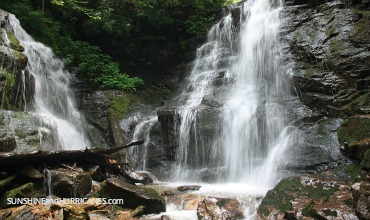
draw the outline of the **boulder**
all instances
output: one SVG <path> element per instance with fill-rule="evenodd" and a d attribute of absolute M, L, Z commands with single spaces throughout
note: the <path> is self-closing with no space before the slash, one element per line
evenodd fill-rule
<path fill-rule="evenodd" d="M 17 177 L 17 175 L 12 175 L 0 180 L 0 192 L 4 192 L 11 187 L 11 186 L 15 181 Z"/>
<path fill-rule="evenodd" d="M 15 167 L 15 171 L 20 174 L 24 176 L 32 179 L 36 179 L 40 180 L 44 179 L 44 175 L 41 173 L 36 169 L 32 166 L 28 165 L 24 165 L 24 166 Z"/>
<path fill-rule="evenodd" d="M 166 209 L 165 201 L 162 199 L 154 189 L 144 188 L 127 183 L 119 179 L 114 178 L 110 178 L 106 180 L 101 184 L 101 189 L 99 193 L 103 198 L 112 199 L 124 199 L 124 204 L 119 206 L 126 208 L 131 208 L 133 209 L 139 206 L 144 206 L 144 213 L 146 214 L 153 213 L 157 213 L 164 212 Z"/>
<path fill-rule="evenodd" d="M 370 219 L 370 202 L 369 204 L 370 198 L 370 183 L 366 182 L 359 182 L 352 185 L 353 200 L 355 208 L 356 213 L 360 220 L 361 219 Z"/>
<path fill-rule="evenodd" d="M 370 135 L 370 115 L 357 115 L 348 118 L 342 123 L 338 130 L 338 138 L 341 144 L 345 146 L 344 150 L 351 158 L 359 160 L 364 160 L 365 154 L 369 149 Z"/>
<path fill-rule="evenodd" d="M 6 136 L 2 138 L 0 138 L 0 152 L 10 152 L 16 149 L 17 145 L 15 138 L 15 136 Z"/>
<path fill-rule="evenodd" d="M 202 187 L 199 185 L 183 185 L 185 186 L 181 186 L 177 187 L 177 190 L 180 191 L 197 191 Z"/>
<path fill-rule="evenodd" d="M 43 144 L 47 144 L 47 140 L 50 136 L 50 134 L 41 135 L 39 132 L 40 128 L 42 125 L 38 117 L 29 113 L 25 112 L 12 112 L 8 111 L 0 110 L 0 152 L 7 152 L 11 151 L 22 152 L 28 152 L 36 150 L 40 150 L 43 148 Z"/>
<path fill-rule="evenodd" d="M 11 211 L 11 215 L 7 218 L 5 219 L 14 220 L 39 220 L 41 216 L 37 213 L 32 212 L 31 208 L 29 206 L 25 205 L 18 207 Z"/>
<path fill-rule="evenodd" d="M 36 191 L 34 191 L 34 186 L 32 182 L 25 184 L 16 188 L 6 191 L 0 198 L 0 208 L 2 208 L 10 206 L 14 206 L 16 204 L 11 204 L 16 202 L 14 201 L 12 201 L 9 205 L 8 203 L 8 199 L 23 198 L 31 198 L 35 196 Z"/>
<path fill-rule="evenodd" d="M 60 168 L 55 170 L 50 170 L 51 179 L 51 183 L 52 193 L 60 197 L 65 198 L 81 198 L 88 194 L 92 187 L 92 178 L 89 172 L 78 172 L 73 170 Z"/>
<path fill-rule="evenodd" d="M 222 198 L 208 197 L 198 203 L 197 214 L 199 220 L 210 220 L 208 219 L 217 220 L 227 220 L 244 219 L 243 209 L 241 207 L 239 202 L 235 199 L 226 198 Z"/>
<path fill-rule="evenodd" d="M 342 219 L 358 219 L 355 209 L 353 205 L 354 200 L 352 193 L 351 185 L 345 182 L 313 176 L 303 176 L 299 177 L 289 177 L 282 180 L 271 190 L 267 192 L 260 205 L 257 212 L 259 219 L 299 219 L 303 218 L 326 219 L 331 219 L 335 218 Z"/>
<path fill-rule="evenodd" d="M 0 56 L 2 59 L 2 66 L 4 69 L 15 70 L 22 70 L 26 68 L 28 61 L 28 59 L 26 55 L 21 52 L 18 51 L 7 47 L 2 45 L 1 47 L 0 45 Z"/>

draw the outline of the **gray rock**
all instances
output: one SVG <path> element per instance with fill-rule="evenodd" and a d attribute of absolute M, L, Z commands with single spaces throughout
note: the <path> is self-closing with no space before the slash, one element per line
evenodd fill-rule
<path fill-rule="evenodd" d="M 23 165 L 25 166 L 20 166 L 15 168 L 15 171 L 20 174 L 29 178 L 34 179 L 44 179 L 44 175 L 37 170 L 32 166 L 28 165 Z"/>
<path fill-rule="evenodd" d="M 181 186 L 177 187 L 177 190 L 180 191 L 197 191 L 202 187 L 199 185 L 183 185 L 185 186 Z"/>
<path fill-rule="evenodd" d="M 11 212 L 11 215 L 6 219 L 23 220 L 38 220 L 42 217 L 37 214 L 33 213 L 29 207 L 25 205 L 18 207 Z"/>
<path fill-rule="evenodd" d="M 43 149 L 43 144 L 47 145 L 49 137 L 50 138 L 49 134 L 43 135 L 39 133 L 40 127 L 43 127 L 38 117 L 33 115 L 26 112 L 12 112 L 8 111 L 0 110 L 0 151 L 3 152 L 15 151 L 16 152 L 28 152 Z"/>
<path fill-rule="evenodd" d="M 91 175 L 87 172 L 78 172 L 68 169 L 64 169 L 60 168 L 55 170 L 50 170 L 51 180 L 52 193 L 62 198 L 82 198 L 90 192 L 92 185 L 92 179 Z"/>
<path fill-rule="evenodd" d="M 16 69 L 19 70 L 23 70 L 27 66 L 28 60 L 27 56 L 23 54 L 23 53 L 5 46 L 0 46 L 0 56 L 2 59 L 2 67 L 6 69 L 12 70 Z"/>
<path fill-rule="evenodd" d="M 171 218 L 167 215 L 162 215 L 161 218 L 161 220 L 171 220 Z"/>
<path fill-rule="evenodd" d="M 352 189 L 354 200 L 354 205 L 356 208 L 356 212 L 357 216 L 361 219 L 370 219 L 370 203 L 369 205 L 370 197 L 370 184 L 366 182 L 360 182 L 352 185 Z"/>
<path fill-rule="evenodd" d="M 166 209 L 165 201 L 161 198 L 155 190 L 141 187 L 129 184 L 119 179 L 113 178 L 109 178 L 101 184 L 101 189 L 99 193 L 103 198 L 112 199 L 124 199 L 124 204 L 119 206 L 123 206 L 125 208 L 131 208 L 133 209 L 141 205 L 145 207 L 144 212 L 146 214 L 153 213 L 157 213 L 164 212 Z"/>
<path fill-rule="evenodd" d="M 318 2 L 313 5 L 311 1 L 291 1 L 289 6 L 285 7 L 282 13 L 286 19 L 282 28 L 284 33 L 283 38 L 292 54 L 287 56 L 285 65 L 289 65 L 293 59 L 295 63 L 292 68 L 294 73 L 293 78 L 293 85 L 298 90 L 298 94 L 301 98 L 302 102 L 313 109 L 325 109 L 329 115 L 337 116 L 341 113 L 352 114 L 347 105 L 360 96 L 368 90 L 367 79 L 370 68 L 370 55 L 368 48 L 370 41 L 368 30 L 370 26 L 368 8 L 363 11 L 350 9 L 342 1 Z M 304 2 L 308 5 L 296 6 Z M 317 9 L 318 10 L 312 10 L 311 6 Z"/>
<path fill-rule="evenodd" d="M 197 214 L 199 220 L 206 220 L 210 219 L 219 220 L 227 220 L 244 219 L 243 209 L 241 207 L 239 202 L 235 199 L 226 198 L 222 198 L 208 197 L 210 198 L 206 198 L 198 203 Z"/>

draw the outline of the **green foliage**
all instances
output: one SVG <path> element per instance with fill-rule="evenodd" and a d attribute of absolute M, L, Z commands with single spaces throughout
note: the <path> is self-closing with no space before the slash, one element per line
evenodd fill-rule
<path fill-rule="evenodd" d="M 189 39 L 206 35 L 207 26 L 219 16 L 223 6 L 237 2 L 237 0 L 88 0 L 1 0 L 0 7 L 15 14 L 21 22 L 23 27 L 36 39 L 50 46 L 57 55 L 65 58 L 67 67 L 78 67 L 78 75 L 87 79 L 92 85 L 108 89 L 131 90 L 141 84 L 142 80 L 136 77 L 129 77 L 123 70 L 130 72 L 142 72 L 142 70 L 154 71 L 152 67 L 164 61 L 162 57 L 155 56 L 160 51 L 166 51 L 173 60 L 180 54 L 195 48 L 197 42 Z"/>
<path fill-rule="evenodd" d="M 80 69 L 80 73 L 85 77 L 95 86 L 100 86 L 107 89 L 133 90 L 139 85 L 143 83 L 141 79 L 137 77 L 130 77 L 126 74 L 121 72 L 119 65 L 111 60 L 111 57 L 101 52 L 100 48 L 91 45 L 86 42 L 80 41 L 73 41 L 70 39 L 63 39 L 67 42 L 65 43 L 66 61 L 67 66 L 78 66 Z"/>
<path fill-rule="evenodd" d="M 79 67 L 78 74 L 89 81 L 92 86 L 99 87 L 104 89 L 133 90 L 139 85 L 144 82 L 138 77 L 130 77 L 121 71 L 119 65 L 112 61 L 111 57 L 103 53 L 100 48 L 83 41 L 75 40 L 72 37 L 73 33 L 65 31 L 70 29 L 58 21 L 56 21 L 46 13 L 32 8 L 32 1 L 22 0 L 14 2 L 7 0 L 0 3 L 0 8 L 2 8 L 16 14 L 27 31 L 38 40 L 50 46 L 57 55 L 65 58 L 65 63 L 67 67 Z M 77 9 L 86 13 L 86 11 L 76 7 L 80 4 L 87 4 L 82 1 L 76 1 L 72 0 L 66 1 L 60 1 L 55 0 L 51 3 L 62 5 L 73 5 L 70 7 Z M 71 17 L 73 15 L 66 15 Z"/>

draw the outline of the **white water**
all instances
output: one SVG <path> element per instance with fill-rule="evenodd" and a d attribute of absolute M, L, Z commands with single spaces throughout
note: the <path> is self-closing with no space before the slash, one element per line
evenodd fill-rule
<path fill-rule="evenodd" d="M 199 181 L 194 174 L 201 169 L 207 169 L 213 166 L 219 170 L 218 182 L 241 183 L 252 185 L 271 187 L 281 177 L 277 171 L 284 161 L 281 156 L 289 145 L 291 128 L 287 127 L 285 120 L 285 110 L 279 103 L 285 94 L 283 90 L 289 85 L 285 81 L 285 71 L 280 69 L 279 32 L 280 23 L 279 14 L 283 2 L 270 2 L 270 0 L 255 0 L 244 3 L 241 9 L 241 18 L 240 37 L 236 36 L 232 26 L 233 22 L 231 15 L 226 16 L 220 23 L 215 25 L 209 33 L 207 43 L 198 49 L 193 69 L 188 80 L 191 89 L 185 90 L 181 96 L 187 101 L 178 110 L 181 119 L 178 130 L 179 134 L 179 145 L 174 172 L 174 178 L 178 181 Z M 221 134 L 216 133 L 211 142 L 205 142 L 206 137 L 199 132 L 197 123 L 202 119 L 199 113 L 204 109 L 202 102 L 206 95 L 212 95 L 222 105 L 219 119 L 220 123 L 215 122 L 215 128 L 221 126 Z M 213 85 L 220 72 L 223 72 L 223 87 Z M 190 151 L 195 149 L 201 157 L 189 157 Z"/>
<path fill-rule="evenodd" d="M 154 117 L 150 117 L 149 119 L 141 121 L 135 128 L 132 139 L 132 141 L 144 140 L 144 144 L 141 146 L 134 146 L 129 149 L 129 152 L 131 156 L 131 159 L 135 169 L 142 170 L 147 170 L 147 158 L 148 148 L 150 144 L 150 133 L 153 127 L 157 122 L 158 124 L 158 118 L 159 117 L 155 116 Z"/>
<path fill-rule="evenodd" d="M 55 56 L 49 47 L 47 47 L 41 43 L 37 42 L 22 28 L 18 19 L 13 15 L 9 13 L 9 23 L 15 36 L 19 40 L 21 45 L 25 48 L 24 52 L 28 58 L 28 65 L 22 74 L 23 78 L 27 75 L 31 75 L 34 79 L 35 83 L 35 92 L 32 106 L 25 106 L 25 110 L 30 111 L 40 116 L 44 126 L 41 133 L 54 133 L 52 138 L 48 138 L 43 145 L 46 150 L 70 150 L 83 149 L 90 145 L 85 132 L 85 119 L 76 108 L 76 104 L 73 93 L 69 87 L 71 76 L 69 72 L 64 69 L 63 62 L 57 58 Z M 23 98 L 26 104 L 26 98 L 24 93 Z"/>

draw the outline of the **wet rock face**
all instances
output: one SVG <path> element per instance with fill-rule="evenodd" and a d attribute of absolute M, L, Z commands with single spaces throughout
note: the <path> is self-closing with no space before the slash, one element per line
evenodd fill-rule
<path fill-rule="evenodd" d="M 202 166 L 202 163 L 210 165 L 211 161 L 202 160 L 201 158 L 209 158 L 208 152 L 211 152 L 211 149 L 215 135 L 219 134 L 221 130 L 219 115 L 221 109 L 212 105 L 217 102 L 211 96 L 207 96 L 204 100 L 205 101 L 192 111 L 197 111 L 196 122 L 190 126 L 192 130 L 190 131 L 188 151 L 188 158 L 193 158 L 191 162 L 193 167 Z M 178 106 L 174 105 L 166 105 L 160 108 L 159 108 L 157 112 L 160 125 L 163 143 L 163 150 L 166 154 L 170 162 L 176 161 L 176 151 L 179 146 L 179 135 L 181 127 L 181 117 L 177 111 Z M 199 150 L 200 148 L 205 150 Z"/>
<path fill-rule="evenodd" d="M 0 111 L 0 152 L 10 152 L 14 150 L 18 152 L 38 150 L 42 150 L 42 141 L 46 141 L 48 134 L 45 134 L 42 138 L 42 134 L 38 132 L 42 125 L 37 117 L 25 112 L 20 112 Z"/>
<path fill-rule="evenodd" d="M 345 182 L 331 180 L 313 176 L 304 176 L 300 177 L 292 177 L 286 178 L 281 181 L 272 189 L 266 195 L 258 209 L 258 215 L 259 219 L 300 219 L 304 218 L 325 219 L 360 219 L 357 215 L 355 201 L 352 192 L 352 186 Z M 360 194 L 367 197 L 369 191 L 367 191 Z"/>
<path fill-rule="evenodd" d="M 239 202 L 235 199 L 223 198 L 205 198 L 205 199 L 199 202 L 198 204 L 197 211 L 197 215 L 199 220 L 206 220 L 210 219 L 217 220 L 225 220 L 240 219 L 244 219 L 243 211 L 241 207 Z"/>
<path fill-rule="evenodd" d="M 32 99 L 34 94 L 34 79 L 32 75 L 27 72 L 21 73 L 27 67 L 28 59 L 24 52 L 24 48 L 13 34 L 7 20 L 9 15 L 8 13 L 0 9 L 0 62 L 1 60 L 0 69 L 0 102 L 2 109 L 6 109 L 10 110 L 17 109 L 15 110 L 24 109 L 25 103 L 29 103 Z"/>
<path fill-rule="evenodd" d="M 79 109 L 83 112 L 85 117 L 88 124 L 88 133 L 93 146 L 96 147 L 107 147 L 109 142 L 112 142 L 109 137 L 110 135 L 110 130 L 108 120 L 109 99 L 105 96 L 103 91 L 91 91 L 85 83 L 87 82 L 77 82 L 73 85 L 75 91 L 76 97 L 79 101 L 77 103 Z"/>
<path fill-rule="evenodd" d="M 294 6 L 286 6 L 283 11 L 283 16 L 286 20 L 283 27 L 284 36 L 282 36 L 292 54 L 291 58 L 295 61 L 293 69 L 293 83 L 303 103 L 312 108 L 329 115 L 352 114 L 353 112 L 362 113 L 369 110 L 369 100 L 364 97 L 368 97 L 369 89 L 370 54 L 369 49 L 370 42 L 369 35 L 370 26 L 369 11 L 368 5 L 358 4 L 348 8 L 346 4 L 340 1 L 334 1 L 317 5 L 313 8 L 305 5 L 306 1 L 294 1 Z"/>

